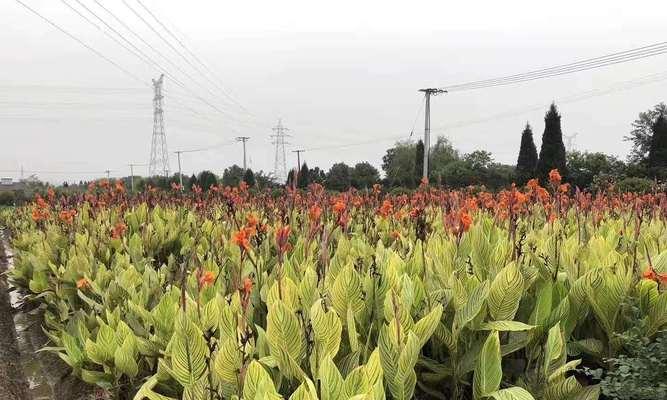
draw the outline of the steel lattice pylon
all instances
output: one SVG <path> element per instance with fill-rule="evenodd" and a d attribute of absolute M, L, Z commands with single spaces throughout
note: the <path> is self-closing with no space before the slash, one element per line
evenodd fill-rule
<path fill-rule="evenodd" d="M 151 145 L 151 150 L 149 166 L 149 176 L 163 175 L 168 178 L 170 169 L 165 131 L 164 126 L 164 120 L 162 102 L 163 97 L 162 92 L 163 78 L 162 74 L 158 80 L 153 80 L 154 94 L 153 102 L 154 116 L 153 131 Z"/>
<path fill-rule="evenodd" d="M 274 172 L 273 170 L 274 178 L 280 183 L 284 183 L 287 179 L 287 175 L 286 152 L 285 147 L 288 143 L 285 139 L 290 136 L 286 134 L 287 128 L 284 128 L 281 120 L 279 120 L 277 126 L 272 129 L 276 133 L 270 136 L 275 140 L 272 142 L 275 146 L 275 153 Z"/>

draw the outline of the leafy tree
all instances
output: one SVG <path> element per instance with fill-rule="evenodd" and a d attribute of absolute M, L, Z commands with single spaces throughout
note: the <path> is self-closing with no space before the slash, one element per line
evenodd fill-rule
<path fill-rule="evenodd" d="M 624 140 L 632 142 L 633 147 L 627 161 L 633 164 L 640 164 L 645 165 L 648 160 L 648 155 L 651 147 L 653 134 L 653 127 L 659 116 L 663 116 L 667 115 L 667 105 L 664 103 L 659 103 L 652 108 L 644 112 L 640 112 L 637 119 L 632 124 L 632 130 L 629 135 L 624 137 Z"/>
<path fill-rule="evenodd" d="M 569 175 L 569 180 L 571 184 L 582 189 L 591 187 L 597 177 L 605 177 L 612 181 L 619 179 L 624 174 L 625 164 L 615 157 L 598 152 L 594 153 L 576 151 L 572 151 L 567 154 L 567 168 Z"/>
<path fill-rule="evenodd" d="M 446 183 L 446 181 L 443 182 L 444 177 L 443 170 L 448 164 L 460 160 L 459 154 L 448 139 L 443 136 L 439 136 L 436 141 L 435 145 L 431 147 L 429 162 L 429 180 L 434 183 Z"/>
<path fill-rule="evenodd" d="M 487 168 L 493 161 L 491 153 L 487 151 L 483 150 L 476 150 L 464 156 L 464 161 L 468 163 L 470 168 L 474 170 L 482 170 Z"/>
<path fill-rule="evenodd" d="M 301 167 L 300 171 L 299 172 L 298 179 L 297 183 L 299 188 L 303 189 L 307 188 L 310 183 L 310 172 L 308 167 L 306 163 L 304 162 Z"/>
<path fill-rule="evenodd" d="M 315 167 L 309 170 L 309 179 L 310 183 L 317 183 L 323 185 L 325 184 L 326 178 L 326 172 L 319 168 L 319 167 Z"/>
<path fill-rule="evenodd" d="M 377 169 L 367 162 L 362 162 L 356 164 L 352 171 L 351 181 L 353 186 L 358 189 L 370 188 L 374 184 L 379 181 L 379 173 Z"/>
<path fill-rule="evenodd" d="M 444 185 L 451 187 L 463 187 L 475 184 L 479 176 L 479 172 L 474 171 L 471 167 L 469 162 L 462 160 L 456 160 L 440 168 L 438 173 Z"/>
<path fill-rule="evenodd" d="M 251 187 L 253 187 L 256 185 L 255 176 L 253 172 L 249 167 L 245 172 L 243 177 L 243 181 L 248 185 Z"/>
<path fill-rule="evenodd" d="M 415 187 L 414 173 L 415 169 L 415 144 L 409 141 L 399 141 L 392 148 L 388 149 L 386 153 L 383 157 L 382 168 L 385 173 L 388 185 L 392 186 Z"/>
<path fill-rule="evenodd" d="M 651 144 L 648 155 L 648 166 L 650 175 L 654 177 L 661 178 L 667 177 L 667 114 L 660 114 L 656 120 L 652 127 L 652 137 Z"/>
<path fill-rule="evenodd" d="M 552 103 L 544 118 L 545 122 L 545 129 L 542 138 L 542 142 L 536 171 L 538 176 L 543 183 L 548 182 L 548 174 L 551 169 L 558 169 L 562 177 L 567 177 L 566 158 L 565 148 L 562 137 L 561 122 L 561 117 L 554 102 Z"/>
<path fill-rule="evenodd" d="M 244 172 L 243 168 L 235 164 L 224 170 L 222 180 L 224 186 L 238 186 L 243 178 Z"/>
<path fill-rule="evenodd" d="M 538 159 L 537 151 L 534 142 L 532 129 L 528 123 L 522 133 L 520 148 L 516 168 L 517 183 L 523 185 L 530 179 L 534 178 L 536 170 Z"/>
<path fill-rule="evenodd" d="M 326 187 L 331 190 L 344 191 L 348 189 L 351 185 L 351 168 L 344 163 L 335 163 L 330 169 L 327 174 L 326 181 Z"/>
<path fill-rule="evenodd" d="M 423 176 L 424 156 L 425 149 L 423 141 L 421 139 L 416 143 L 415 159 L 415 163 L 414 161 L 415 166 L 414 175 L 415 182 L 420 182 Z"/>
<path fill-rule="evenodd" d="M 276 183 L 271 173 L 265 173 L 263 172 L 265 171 L 261 170 L 258 172 L 254 173 L 254 176 L 257 188 L 261 189 L 276 186 Z"/>
<path fill-rule="evenodd" d="M 203 190 L 208 190 L 211 186 L 216 185 L 217 185 L 218 181 L 217 177 L 213 172 L 206 170 L 200 172 L 197 179 L 199 184 Z"/>

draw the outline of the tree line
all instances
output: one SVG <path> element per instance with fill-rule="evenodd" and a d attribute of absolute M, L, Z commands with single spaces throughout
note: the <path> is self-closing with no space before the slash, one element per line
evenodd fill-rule
<path fill-rule="evenodd" d="M 523 185 L 530 179 L 537 178 L 546 185 L 550 169 L 558 169 L 564 181 L 583 190 L 607 189 L 614 187 L 620 191 L 648 191 L 658 182 L 667 181 L 667 105 L 661 103 L 639 114 L 625 140 L 632 145 L 626 161 L 605 153 L 571 150 L 566 152 L 561 125 L 561 116 L 555 103 L 552 103 L 545 114 L 543 135 L 538 153 L 532 127 L 528 122 L 522 130 L 516 165 L 497 163 L 490 152 L 483 149 L 461 154 L 445 136 L 437 138 L 429 153 L 429 182 L 434 185 L 456 188 L 475 186 L 497 191 L 512 184 Z M 302 164 L 299 169 L 290 171 L 286 182 L 278 182 L 272 174 L 261 171 L 254 172 L 236 165 L 226 168 L 220 176 L 212 171 L 203 171 L 195 175 L 179 177 L 177 173 L 169 177 L 134 177 L 135 190 L 142 191 L 152 187 L 169 190 L 182 181 L 185 190 L 191 190 L 195 185 L 206 191 L 213 185 L 236 186 L 243 181 L 251 187 L 260 189 L 280 187 L 286 185 L 303 189 L 316 182 L 329 190 L 344 191 L 350 188 L 367 189 L 377 183 L 397 191 L 414 189 L 420 184 L 422 177 L 424 146 L 422 141 L 403 140 L 397 142 L 385 152 L 381 166 L 383 178 L 378 169 L 366 161 L 350 166 L 342 162 L 336 163 L 327 170 Z M 60 188 L 65 191 L 84 191 L 88 183 L 69 184 L 65 182 Z M 2 204 L 17 203 L 16 194 L 3 193 Z M 124 181 L 129 189 L 131 177 L 124 177 Z"/>

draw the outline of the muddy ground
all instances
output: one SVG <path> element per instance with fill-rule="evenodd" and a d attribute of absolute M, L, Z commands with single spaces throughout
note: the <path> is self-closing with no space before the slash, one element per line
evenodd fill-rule
<path fill-rule="evenodd" d="M 17 337 L 14 325 L 13 314 L 13 310 L 11 306 L 5 272 L 9 263 L 5 253 L 2 241 L 0 241 L 0 355 L 0 399 L 13 400 L 23 400 L 32 399 L 29 395 L 27 381 L 23 373 L 20 359 L 21 355 L 19 351 Z"/>

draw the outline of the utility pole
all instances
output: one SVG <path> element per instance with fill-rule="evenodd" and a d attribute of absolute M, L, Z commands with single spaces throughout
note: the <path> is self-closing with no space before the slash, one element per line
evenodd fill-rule
<path fill-rule="evenodd" d="M 182 175 L 181 160 L 181 153 L 183 153 L 183 151 L 176 151 L 178 162 L 178 168 L 179 180 L 180 190 L 182 191 L 184 190 L 183 185 Z"/>
<path fill-rule="evenodd" d="M 306 151 L 303 149 L 296 149 L 298 150 L 293 150 L 292 152 L 297 154 L 297 174 L 299 170 L 300 172 L 301 165 L 300 158 L 300 154 Z"/>
<path fill-rule="evenodd" d="M 443 89 L 433 88 L 426 88 L 418 90 L 425 93 L 425 120 L 424 143 L 423 177 L 423 178 L 428 179 L 429 166 L 430 146 L 430 99 L 431 95 L 435 96 L 443 93 L 447 93 L 447 91 Z"/>
<path fill-rule="evenodd" d="M 131 192 L 134 192 L 134 167 L 139 166 L 147 166 L 147 164 L 146 164 L 131 163 L 127 165 L 130 167 L 130 188 Z"/>
<path fill-rule="evenodd" d="M 169 177 L 169 162 L 164 124 L 164 116 L 162 104 L 163 97 L 162 93 L 162 89 L 164 74 L 162 74 L 158 80 L 153 79 L 154 96 L 153 101 L 153 130 L 151 146 L 151 151 L 149 165 L 149 176 L 162 175 Z"/>
<path fill-rule="evenodd" d="M 130 170 L 130 185 L 131 187 L 130 190 L 132 194 L 134 191 L 134 165 L 136 165 L 131 163 L 129 164 Z"/>
<path fill-rule="evenodd" d="M 110 174 L 111 170 L 107 169 L 108 170 L 105 170 L 107 180 L 111 179 L 110 178 Z"/>
<path fill-rule="evenodd" d="M 292 152 L 297 154 L 297 167 L 294 174 L 294 181 L 295 187 L 297 183 L 298 185 L 299 180 L 299 176 L 301 168 L 300 155 L 301 153 L 305 151 L 306 150 L 300 149 L 296 149 L 298 150 L 293 150 Z"/>
<path fill-rule="evenodd" d="M 241 136 L 236 138 L 237 141 L 241 141 L 243 144 L 243 168 L 244 172 L 247 171 L 246 156 L 246 143 L 249 139 L 251 137 L 243 136 Z"/>

